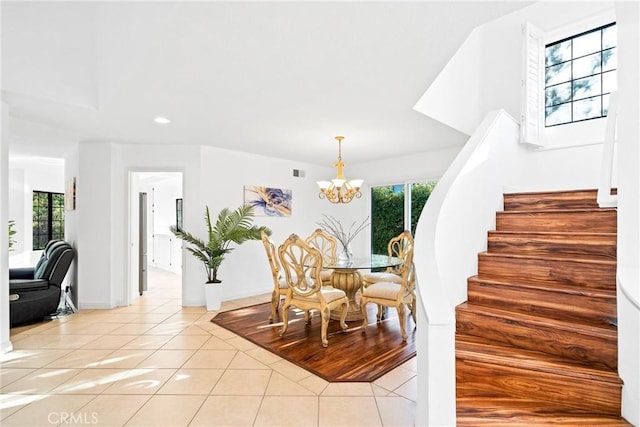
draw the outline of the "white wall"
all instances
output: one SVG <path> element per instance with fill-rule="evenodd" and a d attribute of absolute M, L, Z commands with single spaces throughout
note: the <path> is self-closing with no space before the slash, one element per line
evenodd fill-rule
<path fill-rule="evenodd" d="M 76 205 L 76 210 L 66 210 L 65 215 L 65 240 L 76 250 L 76 261 L 72 263 L 66 278 L 70 287 L 70 297 L 75 307 L 78 307 L 78 260 L 81 255 L 78 251 L 79 212 Z M 77 150 L 70 153 L 65 159 L 65 164 L 64 179 L 65 183 L 79 176 L 80 169 L 79 158 L 79 151 Z M 77 193 L 76 198 L 77 201 Z"/>
<path fill-rule="evenodd" d="M 483 86 L 479 83 L 482 77 L 481 69 L 484 54 L 483 47 L 483 26 L 473 30 L 419 100 L 414 107 L 418 111 L 466 134 L 471 135 L 482 119 L 482 111 L 480 103 Z M 464 105 L 465 114 L 460 114 L 460 104 Z"/>
<path fill-rule="evenodd" d="M 85 143 L 78 146 L 78 171 L 76 187 L 77 222 L 70 224 L 72 236 L 76 237 L 77 247 L 77 284 L 78 308 L 109 308 L 113 306 L 112 287 L 111 283 L 115 280 L 112 265 L 113 259 L 126 248 L 113 247 L 113 229 L 117 226 L 113 206 L 113 197 L 123 191 L 114 190 L 111 166 L 115 151 L 111 145 L 102 143 Z"/>
<path fill-rule="evenodd" d="M 365 184 L 371 186 L 375 186 L 414 181 L 413 182 L 436 179 L 442 176 L 462 147 L 443 149 L 395 157 L 377 161 L 368 162 L 350 166 L 348 170 L 349 176 L 365 178 Z"/>
<path fill-rule="evenodd" d="M 202 181 L 213 184 L 202 187 L 202 205 L 198 208 L 200 219 L 204 211 L 204 205 L 208 205 L 213 215 L 224 207 L 235 208 L 244 202 L 244 185 L 259 185 L 293 190 L 292 213 L 290 218 L 276 217 L 255 217 L 255 224 L 268 226 L 273 231 L 272 240 L 279 245 L 293 232 L 305 237 L 318 227 L 316 223 L 322 219 L 321 214 L 325 213 L 339 218 L 344 221 L 358 219 L 357 213 L 364 203 L 360 198 L 347 205 L 337 206 L 318 198 L 318 188 L 315 181 L 336 175 L 333 167 L 321 167 L 284 159 L 279 159 L 208 147 L 202 147 Z M 219 271 L 219 277 L 223 282 L 223 299 L 229 299 L 271 291 L 272 283 L 263 245 L 260 241 L 251 241 L 235 249 L 227 257 Z M 293 169 L 303 169 L 306 177 L 293 177 Z"/>
<path fill-rule="evenodd" d="M 578 8 L 576 2 L 537 2 L 532 5 L 490 22 L 474 30 L 434 81 L 416 105 L 414 109 L 470 135 L 489 111 L 503 109 L 516 118 L 520 118 L 522 67 L 522 46 L 521 29 L 523 24 L 530 23 L 544 31 L 548 36 L 548 42 L 584 31 L 591 25 L 595 26 L 610 22 L 613 16 L 613 2 L 580 2 Z M 578 123 L 544 129 L 545 149 L 554 149 L 558 147 L 602 143 L 605 119 L 596 119 Z"/>
<path fill-rule="evenodd" d="M 71 231 L 79 240 L 78 290 L 80 308 L 104 308 L 127 304 L 128 299 L 129 243 L 128 174 L 133 171 L 182 171 L 184 181 L 184 228 L 194 234 L 203 236 L 205 231 L 203 216 L 206 204 L 214 214 L 224 207 L 234 208 L 243 203 L 244 185 L 261 185 L 291 189 L 293 193 L 292 216 L 288 218 L 256 217 L 255 223 L 272 228 L 274 242 L 282 242 L 291 232 L 307 235 L 317 227 L 316 222 L 321 219 L 320 213 L 327 213 L 345 219 L 362 208 L 363 200 L 354 201 L 350 205 L 336 206 L 318 198 L 315 181 L 334 174 L 333 167 L 322 167 L 291 161 L 208 147 L 131 145 L 110 143 L 84 143 L 79 146 L 78 203 L 78 217 L 77 231 Z M 250 242 L 232 251 L 218 273 L 224 282 L 223 299 L 231 299 L 271 291 L 272 284 L 265 253 L 260 241 Z M 204 273 L 200 262 L 185 252 L 183 260 L 183 305 L 204 305 Z M 305 171 L 305 178 L 292 177 L 293 168 Z"/>
<path fill-rule="evenodd" d="M 159 146 L 106 143 L 80 143 L 78 185 L 79 245 L 79 308 L 103 308 L 126 305 L 128 299 L 129 239 L 128 173 L 134 171 L 182 171 L 184 183 L 184 228 L 197 235 L 204 236 L 205 228 L 203 217 L 206 204 L 214 215 L 224 207 L 235 208 L 244 202 L 244 185 L 260 185 L 290 189 L 293 193 L 292 216 L 288 218 L 274 217 L 255 217 L 255 224 L 270 227 L 275 242 L 282 242 L 291 232 L 306 236 L 316 228 L 324 213 L 349 222 L 361 220 L 369 214 L 367 181 L 363 189 L 364 197 L 345 205 L 334 205 L 318 198 L 317 180 L 335 176 L 335 169 L 330 165 L 323 167 L 292 161 L 209 147 L 179 146 Z M 254 241 L 235 248 L 220 268 L 219 275 L 223 282 L 223 300 L 270 292 L 272 285 L 270 271 L 261 241 Z M 438 178 L 457 150 L 445 150 L 440 152 L 386 160 L 384 169 L 373 163 L 348 168 L 346 174 L 375 183 L 399 177 L 412 178 Z M 204 305 L 204 272 L 200 262 L 185 252 L 183 262 L 183 305 Z M 305 177 L 293 177 L 293 169 L 303 169 Z M 360 242 L 358 249 L 367 250 L 368 239 Z M 86 168 L 81 165 L 95 165 L 99 158 L 100 166 Z M 94 224 L 101 224 L 97 237 Z"/>
<path fill-rule="evenodd" d="M 530 23 L 546 32 L 545 42 L 552 42 L 610 22 L 614 19 L 613 2 L 580 2 L 578 7 L 575 2 L 537 2 L 530 6 L 486 24 L 482 33 L 484 49 L 481 72 L 482 76 L 480 111 L 483 116 L 488 111 L 504 109 L 515 118 L 519 118 L 521 114 L 520 108 L 522 91 L 521 81 L 523 77 L 522 65 L 523 61 L 521 30 L 523 24 Z M 596 119 L 587 121 L 543 129 L 543 134 L 545 149 L 552 149 L 556 147 L 602 143 L 603 139 L 606 119 Z"/>
<path fill-rule="evenodd" d="M 640 7 L 638 2 L 620 2 L 615 5 L 618 18 L 619 60 L 618 81 L 619 79 L 618 158 L 619 179 L 618 192 L 618 311 L 619 373 L 624 382 L 623 393 L 622 414 L 631 424 L 640 425 L 640 274 L 640 149 L 638 145 L 640 138 L 640 84 L 638 80 L 640 73 Z"/>
<path fill-rule="evenodd" d="M 14 235 L 14 241 L 13 249 L 10 253 L 10 259 L 9 261 L 10 267 L 17 267 L 21 266 L 26 262 L 24 253 L 26 248 L 31 248 L 32 236 L 28 242 L 25 241 L 31 233 L 31 226 L 28 233 L 25 230 L 25 226 L 32 223 L 26 221 L 25 212 L 25 173 L 24 169 L 17 169 L 9 166 L 9 189 L 8 191 L 9 219 L 15 221 L 14 229 L 16 230 L 16 235 Z"/>

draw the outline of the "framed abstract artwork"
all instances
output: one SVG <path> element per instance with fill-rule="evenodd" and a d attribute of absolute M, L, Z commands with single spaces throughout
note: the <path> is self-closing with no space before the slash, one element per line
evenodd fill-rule
<path fill-rule="evenodd" d="M 72 177 L 65 182 L 64 206 L 66 210 L 71 211 L 76 209 L 76 178 Z"/>
<path fill-rule="evenodd" d="M 260 186 L 244 186 L 244 203 L 251 205 L 256 216 L 266 216 L 287 217 L 291 216 L 292 198 L 292 191 L 290 190 Z"/>

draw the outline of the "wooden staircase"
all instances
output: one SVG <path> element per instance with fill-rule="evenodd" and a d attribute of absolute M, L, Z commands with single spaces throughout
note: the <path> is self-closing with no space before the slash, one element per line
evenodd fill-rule
<path fill-rule="evenodd" d="M 456 346 L 457 422 L 458 426 L 497 425 L 609 425 L 629 425 L 620 415 L 622 383 L 617 373 L 616 283 L 616 238 L 617 218 L 615 209 L 602 209 L 597 206 L 595 189 L 580 191 L 504 194 L 504 211 L 496 214 L 496 230 L 489 233 L 487 252 L 478 254 L 478 275 L 468 279 L 468 301 L 457 307 Z"/>

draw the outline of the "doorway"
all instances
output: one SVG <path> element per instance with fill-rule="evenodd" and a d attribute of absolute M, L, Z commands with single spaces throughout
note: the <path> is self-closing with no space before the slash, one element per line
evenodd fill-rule
<path fill-rule="evenodd" d="M 182 302 L 182 242 L 173 235 L 171 227 L 176 226 L 179 219 L 177 208 L 181 206 L 183 187 L 183 172 L 146 171 L 144 172 L 130 172 L 129 211 L 129 239 L 130 243 L 129 266 L 129 281 L 128 304 L 149 294 L 161 294 L 169 299 L 176 299 Z"/>

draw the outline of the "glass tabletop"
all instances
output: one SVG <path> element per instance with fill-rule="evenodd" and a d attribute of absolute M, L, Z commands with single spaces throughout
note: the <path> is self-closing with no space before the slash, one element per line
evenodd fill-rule
<path fill-rule="evenodd" d="M 385 268 L 402 264 L 402 259 L 395 257 L 389 257 L 388 255 L 375 254 L 365 257 L 353 257 L 349 260 L 341 260 L 337 259 L 329 264 L 323 265 L 323 268 L 332 269 L 362 269 Z"/>

